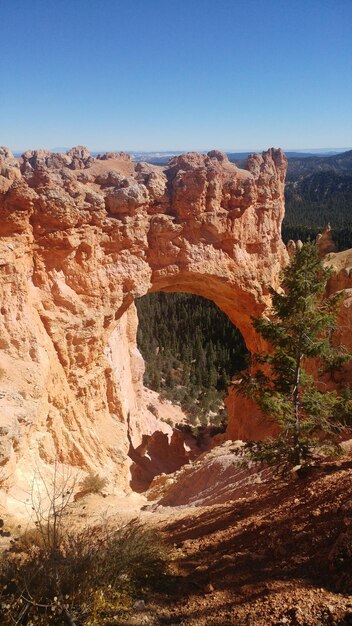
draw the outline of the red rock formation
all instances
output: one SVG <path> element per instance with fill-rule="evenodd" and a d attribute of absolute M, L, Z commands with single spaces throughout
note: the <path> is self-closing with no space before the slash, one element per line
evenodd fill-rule
<path fill-rule="evenodd" d="M 286 158 L 280 149 L 249 157 L 246 170 L 241 170 L 229 162 L 225 154 L 214 150 L 206 155 L 191 153 L 173 158 L 167 168 L 132 162 L 123 154 L 111 154 L 94 159 L 85 148 L 77 147 L 64 155 L 41 151 L 27 152 L 17 161 L 7 149 L 0 149 L 0 202 L 1 376 L 1 422 L 0 443 L 3 471 L 15 494 L 30 481 L 37 465 L 44 468 L 56 457 L 68 465 L 102 472 L 119 487 L 126 487 L 129 479 L 126 462 L 128 449 L 127 416 L 135 446 L 155 428 L 141 421 L 143 363 L 136 346 L 136 316 L 133 299 L 151 291 L 186 291 L 206 297 L 214 301 L 240 329 L 250 350 L 258 350 L 258 338 L 251 327 L 251 315 L 259 316 L 269 303 L 268 285 L 278 285 L 278 273 L 288 256 L 280 234 L 284 208 L 284 185 Z"/>

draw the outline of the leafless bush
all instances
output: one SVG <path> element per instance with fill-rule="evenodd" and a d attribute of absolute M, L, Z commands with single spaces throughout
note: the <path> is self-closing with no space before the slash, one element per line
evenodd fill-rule
<path fill-rule="evenodd" d="M 99 626 L 104 623 L 102 617 L 114 612 L 132 599 L 133 595 L 142 588 L 155 586 L 165 576 L 167 560 L 166 551 L 157 535 L 137 522 L 133 522 L 120 529 L 113 530 L 107 526 L 88 528 L 78 533 L 68 532 L 63 521 L 73 494 L 74 483 L 67 477 L 61 477 L 56 466 L 51 487 L 36 481 L 33 485 L 31 499 L 35 528 L 26 531 L 0 559 L 0 623 L 4 625 L 36 624 L 42 626 L 58 625 L 79 626 Z"/>

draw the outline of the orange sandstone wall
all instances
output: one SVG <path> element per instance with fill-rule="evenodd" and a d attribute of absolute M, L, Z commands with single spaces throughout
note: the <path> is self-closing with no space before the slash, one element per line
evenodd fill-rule
<path fill-rule="evenodd" d="M 193 153 L 173 158 L 166 168 L 132 162 L 124 153 L 110 153 L 95 159 L 81 146 L 63 155 L 43 151 L 27 152 L 18 160 L 5 148 L 0 148 L 0 451 L 2 477 L 14 498 L 29 485 L 38 467 L 45 472 L 57 458 L 66 466 L 103 472 L 118 489 L 127 489 L 130 481 L 128 450 L 131 441 L 135 447 L 158 426 L 143 406 L 142 391 L 143 362 L 136 346 L 136 315 L 133 300 L 151 291 L 187 291 L 212 299 L 240 329 L 250 350 L 260 347 L 251 326 L 251 316 L 260 315 L 269 304 L 268 285 L 277 286 L 279 272 L 288 256 L 280 235 L 284 210 L 284 183 L 287 160 L 280 149 L 249 157 L 246 170 L 237 169 L 222 152 L 213 151 L 205 155 Z M 245 434 L 248 415 L 241 414 L 241 434 Z M 232 416 L 232 435 L 236 434 L 239 417 Z"/>

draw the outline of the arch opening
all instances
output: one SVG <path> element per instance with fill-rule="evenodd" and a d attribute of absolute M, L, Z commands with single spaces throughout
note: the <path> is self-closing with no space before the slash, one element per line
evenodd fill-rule
<path fill-rule="evenodd" d="M 145 363 L 144 383 L 148 410 L 156 418 L 158 426 L 152 435 L 143 435 L 141 443 L 135 448 L 130 438 L 129 456 L 132 461 L 130 485 L 134 491 L 146 491 L 156 475 L 172 473 L 207 449 L 214 435 L 225 433 L 227 425 L 227 409 L 224 402 L 232 376 L 245 367 L 248 353 L 242 334 L 222 311 L 209 299 L 187 292 L 166 293 L 154 292 L 135 300 L 139 321 L 137 337 L 137 344 Z"/>
<path fill-rule="evenodd" d="M 193 427 L 208 426 L 225 427 L 227 422 L 224 398 L 233 375 L 242 370 L 246 364 L 248 351 L 241 333 L 221 310 L 209 299 L 189 293 L 182 292 L 172 293 L 154 292 L 136 300 L 139 321 L 137 339 L 137 344 L 145 363 L 144 385 L 158 394 L 161 398 L 181 407 L 185 415 L 186 422 Z M 172 419 L 165 417 L 173 425 Z"/>

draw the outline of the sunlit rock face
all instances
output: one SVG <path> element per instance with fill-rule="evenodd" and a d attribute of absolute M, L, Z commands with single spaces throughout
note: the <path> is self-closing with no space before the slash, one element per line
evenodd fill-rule
<path fill-rule="evenodd" d="M 28 486 L 38 466 L 45 472 L 55 458 L 71 467 L 101 472 L 118 488 L 127 488 L 130 480 L 128 449 L 141 443 L 142 437 L 161 427 L 143 405 L 142 382 L 144 365 L 136 345 L 137 319 L 133 300 L 151 291 L 190 292 L 213 300 L 240 329 L 250 351 L 262 347 L 251 326 L 251 316 L 259 316 L 269 304 L 268 286 L 278 287 L 278 275 L 288 256 L 280 235 L 284 209 L 284 184 L 287 160 L 280 149 L 250 156 L 245 170 L 237 169 L 222 152 L 192 153 L 173 158 L 166 168 L 133 162 L 124 153 L 109 153 L 94 159 L 84 147 L 76 147 L 64 155 L 43 151 L 27 152 L 18 160 L 5 148 L 0 148 L 0 282 L 1 296 L 0 371 L 1 405 L 0 460 L 5 481 L 13 495 Z M 230 430 L 233 435 L 239 427 L 245 431 L 248 414 L 240 414 L 238 408 L 230 414 Z"/>

